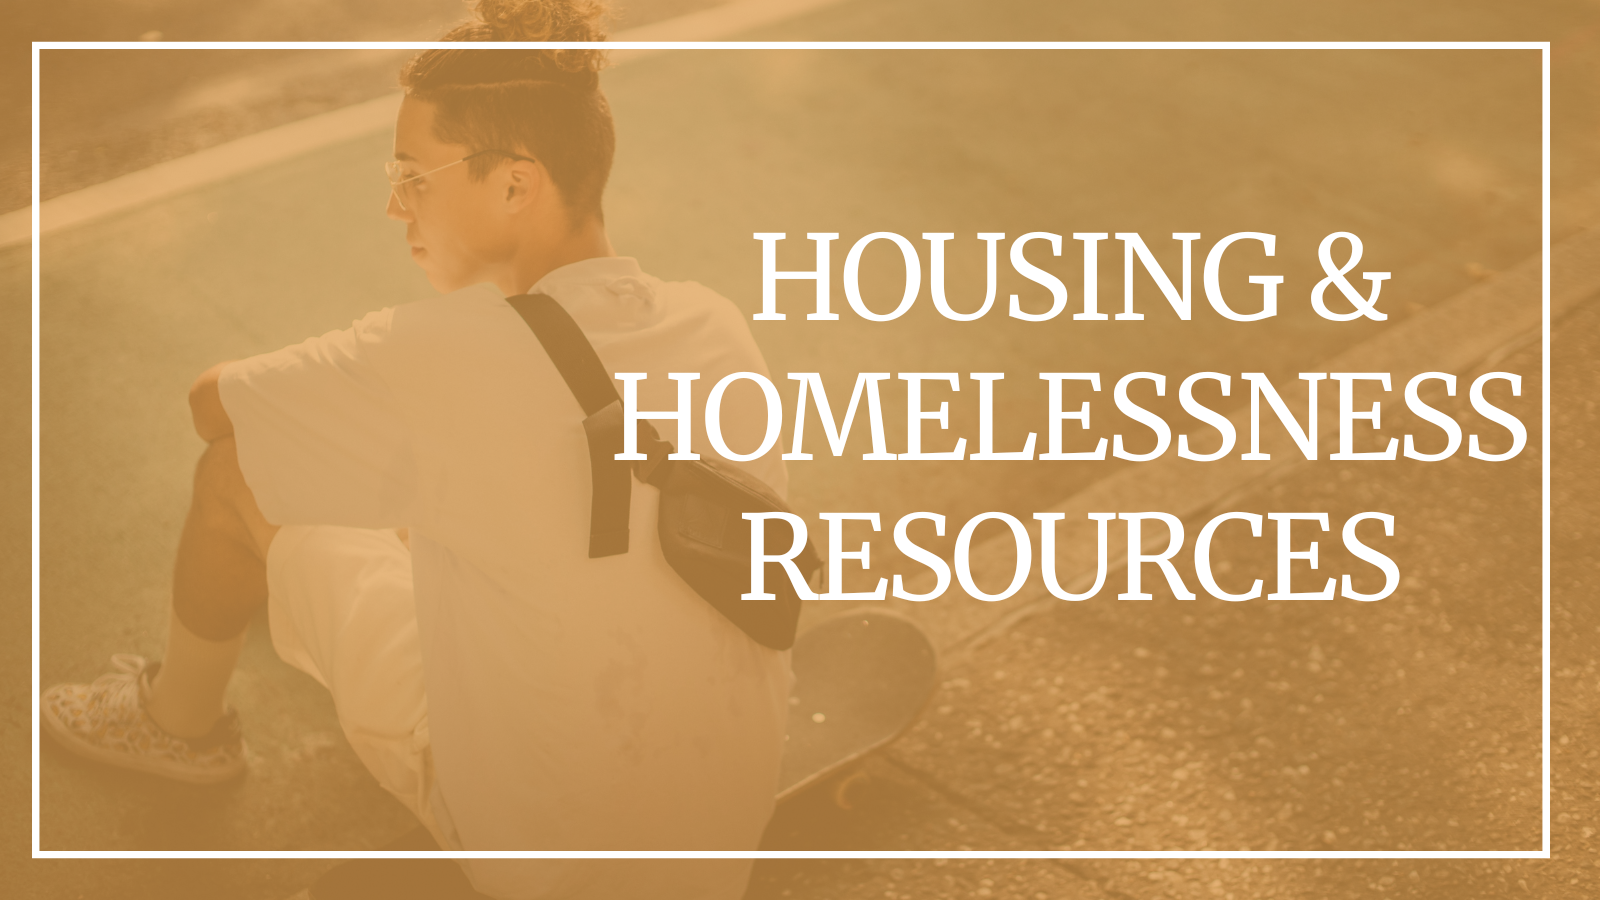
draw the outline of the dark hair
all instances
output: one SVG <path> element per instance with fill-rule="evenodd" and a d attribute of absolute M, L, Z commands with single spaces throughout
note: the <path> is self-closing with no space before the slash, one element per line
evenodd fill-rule
<path fill-rule="evenodd" d="M 434 135 L 443 141 L 481 150 L 523 151 L 542 162 L 575 218 L 602 217 L 601 199 L 613 160 L 615 137 L 610 108 L 598 85 L 598 72 L 605 64 L 604 52 L 596 49 L 521 50 L 517 49 L 427 49 L 406 62 L 399 80 L 407 95 L 435 105 Z M 477 0 L 473 18 L 444 34 L 443 41 L 604 41 L 607 9 L 599 0 Z M 468 162 L 471 178 L 482 179 L 505 159 L 487 154 Z"/>

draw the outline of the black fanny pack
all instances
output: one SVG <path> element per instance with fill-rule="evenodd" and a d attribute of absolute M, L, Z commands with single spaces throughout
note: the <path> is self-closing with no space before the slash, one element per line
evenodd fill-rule
<path fill-rule="evenodd" d="M 506 299 L 531 328 L 583 410 L 591 471 L 590 559 L 628 553 L 631 486 L 634 477 L 661 490 L 657 529 L 663 555 L 674 570 L 694 591 L 757 642 L 774 649 L 788 649 L 794 643 L 801 600 L 779 563 L 767 563 L 766 589 L 776 600 L 744 600 L 751 572 L 748 513 L 792 512 L 766 484 L 721 459 L 669 460 L 674 444 L 661 438 L 649 422 L 638 419 L 637 450 L 648 458 L 632 462 L 614 458 L 624 450 L 625 415 L 612 379 L 579 327 L 561 306 L 545 294 L 516 295 Z M 792 547 L 793 530 L 780 519 L 768 519 L 764 538 L 771 547 Z M 808 541 L 793 561 L 808 581 L 821 563 Z"/>

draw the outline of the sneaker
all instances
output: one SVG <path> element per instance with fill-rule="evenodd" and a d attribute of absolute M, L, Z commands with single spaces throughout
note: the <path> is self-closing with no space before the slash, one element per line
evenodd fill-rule
<path fill-rule="evenodd" d="M 161 665 L 130 654 L 115 654 L 111 660 L 118 671 L 104 675 L 90 684 L 61 684 L 46 690 L 41 697 L 41 727 L 68 750 L 87 759 L 194 784 L 219 783 L 239 776 L 245 769 L 245 749 L 236 712 L 230 708 L 206 736 L 184 739 L 166 732 L 146 713 L 145 706 L 153 677 Z"/>

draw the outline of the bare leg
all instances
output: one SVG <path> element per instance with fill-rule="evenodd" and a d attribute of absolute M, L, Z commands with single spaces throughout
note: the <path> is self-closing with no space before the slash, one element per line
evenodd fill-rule
<path fill-rule="evenodd" d="M 223 695 L 242 646 L 245 626 L 267 598 L 265 556 L 278 527 L 266 522 L 240 472 L 232 436 L 212 442 L 197 464 L 192 501 L 177 553 L 167 649 L 145 709 L 165 731 L 185 738 L 206 734 L 224 712 Z"/>

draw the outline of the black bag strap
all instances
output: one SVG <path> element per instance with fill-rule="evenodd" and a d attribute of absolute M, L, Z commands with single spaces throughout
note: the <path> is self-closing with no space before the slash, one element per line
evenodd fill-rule
<path fill-rule="evenodd" d="M 591 478 L 591 505 L 589 559 L 625 554 L 628 550 L 632 470 L 630 462 L 614 458 L 623 451 L 624 415 L 620 398 L 610 376 L 592 346 L 572 317 L 554 299 L 540 293 L 506 297 L 508 303 L 527 323 L 585 413 L 584 427 L 588 443 Z M 671 449 L 670 443 L 663 450 L 655 445 L 658 439 L 639 448 L 651 454 L 652 471 Z M 654 428 L 641 421 L 641 437 L 655 438 Z"/>
<path fill-rule="evenodd" d="M 553 299 L 543 294 L 525 294 L 506 298 L 507 302 L 517 311 L 533 331 L 587 416 L 593 416 L 612 403 L 621 401 L 611 377 L 581 329 L 568 313 Z"/>

